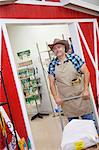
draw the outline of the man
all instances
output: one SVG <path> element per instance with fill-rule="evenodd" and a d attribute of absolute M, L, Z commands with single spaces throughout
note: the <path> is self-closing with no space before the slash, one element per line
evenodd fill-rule
<path fill-rule="evenodd" d="M 57 105 L 61 105 L 64 113 L 64 116 L 65 114 L 70 122 L 72 119 L 76 119 L 80 116 L 84 119 L 94 120 L 93 119 L 93 118 L 91 106 L 90 102 L 88 86 L 89 84 L 90 74 L 86 65 L 79 56 L 73 53 L 71 54 L 67 54 L 69 47 L 68 41 L 65 40 L 55 39 L 53 43 L 48 45 L 52 51 L 53 51 L 56 56 L 56 59 L 53 59 L 49 65 L 48 74 L 51 92 L 54 98 Z M 81 96 L 80 98 L 72 99 L 72 97 L 76 97 L 74 96 Z M 69 99 L 67 98 L 71 98 L 71 100 L 70 101 L 64 99 Z"/>

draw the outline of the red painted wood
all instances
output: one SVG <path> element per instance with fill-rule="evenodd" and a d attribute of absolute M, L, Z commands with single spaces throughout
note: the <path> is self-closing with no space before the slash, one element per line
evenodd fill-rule
<path fill-rule="evenodd" d="M 2 63 L 1 65 L 2 67 L 2 72 L 4 80 L 7 93 L 8 97 L 8 99 L 10 106 L 12 115 L 14 122 L 15 128 L 17 131 L 21 139 L 23 136 L 26 140 L 27 138 L 27 133 L 24 120 L 23 117 L 21 108 L 18 95 L 16 87 L 14 78 L 11 65 L 8 54 L 8 50 L 7 50 L 4 38 L 3 36 L 2 41 L 2 61 L 1 59 Z M 7 106 L 4 106 L 4 108 L 10 118 Z M 5 100 L 5 94 L 4 96 L 3 87 L 2 90 L 2 96 L 1 100 L 2 99 L 4 98 Z"/>
<path fill-rule="evenodd" d="M 90 80 L 92 87 L 93 92 L 96 104 L 98 104 L 97 95 L 96 80 L 96 76 L 95 69 L 88 54 L 84 44 L 80 35 L 80 39 L 82 47 L 82 48 L 84 55 L 87 66 L 90 72 Z M 93 24 L 91 23 L 80 23 L 80 27 L 81 27 L 83 33 L 89 47 L 92 55 L 94 56 L 94 43 L 93 28 Z M 99 52 L 99 49 L 98 50 Z"/>
<path fill-rule="evenodd" d="M 64 19 L 81 18 L 96 18 L 96 16 L 94 16 L 84 13 L 76 11 L 66 8 L 58 6 L 57 7 L 55 6 L 49 6 L 35 5 L 31 5 L 27 4 L 29 5 L 21 4 L 12 4 L 14 5 L 10 5 L 0 6 L 0 18 L 10 18 L 27 19 L 33 19 L 31 18 L 36 19 L 62 19 L 66 18 Z M 97 18 L 99 18 L 98 16 Z"/>

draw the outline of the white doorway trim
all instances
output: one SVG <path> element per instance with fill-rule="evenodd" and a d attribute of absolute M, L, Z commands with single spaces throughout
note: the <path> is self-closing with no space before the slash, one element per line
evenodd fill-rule
<path fill-rule="evenodd" d="M 94 23 L 95 20 L 95 24 L 93 24 L 97 27 L 93 29 L 95 29 L 99 30 L 98 29 L 95 19 L 0 19 L 0 26 L 2 29 L 4 36 L 5 42 L 7 47 L 8 53 L 10 60 L 13 73 L 16 85 L 16 86 L 18 93 L 19 99 L 21 106 L 24 119 L 28 136 L 30 139 L 32 147 L 32 150 L 35 150 L 35 148 L 31 132 L 31 130 L 29 122 L 27 113 L 25 104 L 24 99 L 23 93 L 21 88 L 21 84 L 19 79 L 18 77 L 16 65 L 14 58 L 13 53 L 10 42 L 7 30 L 6 25 L 10 24 L 17 25 L 22 25 L 20 24 L 25 25 L 53 25 L 57 24 L 59 25 L 63 24 L 67 24 L 71 25 L 69 26 L 70 30 L 73 26 L 76 36 L 77 34 L 77 28 L 76 30 L 77 26 L 79 29 L 79 22 L 90 22 Z M 96 71 L 97 69 L 97 64 L 93 59 L 91 53 L 90 55 L 90 51 L 86 43 L 85 44 L 87 47 L 87 49 L 89 53 L 89 55 L 94 65 L 95 69 Z M 74 40 L 75 36 L 74 34 L 73 36 L 73 30 L 71 30 L 71 36 L 72 34 Z M 82 53 L 80 41 L 79 40 L 79 45 L 81 53 Z M 0 33 L 0 43 L 1 41 L 2 33 L 1 35 Z M 94 109 L 96 110 L 96 106 L 94 104 Z M 96 111 L 95 111 L 97 117 L 97 115 L 98 115 Z M 1 50 L 0 51 L 0 56 L 1 54 Z M 99 122 L 99 120 L 96 121 Z M 0 47 L 1 48 L 1 44 Z M 79 30 L 80 32 L 80 29 Z M 96 55 L 97 57 L 97 54 Z M 94 102 L 94 99 L 93 100 Z"/>
<path fill-rule="evenodd" d="M 26 24 L 31 25 L 29 24 L 36 25 L 46 25 L 49 24 L 47 25 L 58 24 L 66 24 L 76 22 L 93 22 L 95 19 L 94 18 L 90 19 L 8 19 L 4 18 L 6 19 L 0 19 L 0 24 Z"/>

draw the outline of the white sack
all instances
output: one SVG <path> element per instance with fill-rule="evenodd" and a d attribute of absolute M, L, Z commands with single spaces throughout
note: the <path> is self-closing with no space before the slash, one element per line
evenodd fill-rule
<path fill-rule="evenodd" d="M 86 120 L 74 119 L 68 123 L 65 127 L 63 132 L 61 146 L 62 150 L 80 150 L 94 145 L 98 143 L 99 142 L 99 138 L 97 132 L 93 121 L 91 120 Z"/>

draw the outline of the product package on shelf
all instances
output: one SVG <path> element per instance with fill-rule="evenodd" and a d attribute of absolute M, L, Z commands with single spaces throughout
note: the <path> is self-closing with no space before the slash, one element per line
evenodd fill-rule
<path fill-rule="evenodd" d="M 33 107 L 40 104 L 41 102 L 41 94 L 40 89 L 41 87 L 40 78 L 36 78 L 35 73 L 36 72 L 34 68 L 30 66 L 26 67 L 27 66 L 23 66 L 26 68 L 20 68 L 18 72 L 19 76 L 19 77 L 21 81 L 22 86 L 25 99 L 26 105 L 28 112 L 33 109 Z"/>

